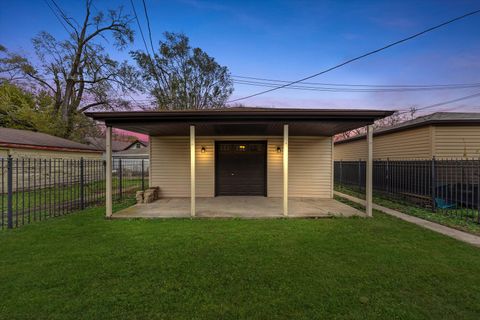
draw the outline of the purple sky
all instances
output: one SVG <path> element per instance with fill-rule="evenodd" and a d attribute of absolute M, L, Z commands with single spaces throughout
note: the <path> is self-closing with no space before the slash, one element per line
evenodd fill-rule
<path fill-rule="evenodd" d="M 288 80 L 295 80 L 320 71 L 346 60 L 480 7 L 480 2 L 472 0 L 376 1 L 258 1 L 146 0 L 152 25 L 153 39 L 155 44 L 164 31 L 183 32 L 190 37 L 192 45 L 200 47 L 216 58 L 220 64 L 228 66 L 233 75 Z M 310 82 L 384 85 L 393 84 L 429 84 L 480 83 L 480 13 L 426 35 L 311 80 Z M 289 107 L 406 109 L 411 106 L 420 107 L 480 92 L 479 86 L 475 88 L 435 91 L 378 93 L 380 92 L 333 92 L 281 90 L 243 101 L 246 105 Z M 60 38 L 66 37 L 66 33 L 44 1 L 3 1 L 0 13 L 0 43 L 11 49 L 31 55 L 32 46 L 30 40 L 39 31 L 45 30 Z M 428 111 L 480 111 L 480 97 L 432 109 Z M 69 15 L 79 18 L 83 13 L 83 1 L 56 1 Z M 107 1 L 96 0 L 95 5 L 99 10 L 123 4 L 125 11 L 132 11 L 129 0 Z M 128 50 L 144 49 L 139 35 L 136 41 L 127 51 L 119 52 L 105 43 L 114 58 L 129 59 Z M 264 88 L 235 84 L 233 99 L 264 90 Z M 147 30 L 141 1 L 134 0 L 144 31 Z"/>

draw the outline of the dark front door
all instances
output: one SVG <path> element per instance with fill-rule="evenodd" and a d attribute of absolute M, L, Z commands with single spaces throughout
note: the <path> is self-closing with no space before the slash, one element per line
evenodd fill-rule
<path fill-rule="evenodd" d="M 247 195 L 266 196 L 266 142 L 262 141 L 257 141 L 253 142 L 216 142 L 216 180 L 216 195 Z"/>

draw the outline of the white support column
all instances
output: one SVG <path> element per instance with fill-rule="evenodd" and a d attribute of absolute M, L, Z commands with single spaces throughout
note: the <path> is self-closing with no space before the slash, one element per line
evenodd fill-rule
<path fill-rule="evenodd" d="M 284 124 L 283 141 L 283 212 L 284 216 L 288 216 L 288 148 L 289 132 L 289 128 L 288 124 Z"/>
<path fill-rule="evenodd" d="M 195 176 L 195 127 L 194 125 L 190 125 L 190 176 L 191 184 L 190 188 L 191 192 L 191 210 L 190 212 L 192 217 L 196 216 L 195 215 L 195 193 L 196 189 Z"/>
<path fill-rule="evenodd" d="M 373 184 L 372 186 L 373 158 L 373 125 L 367 125 L 367 149 L 366 172 L 366 213 L 368 217 L 372 217 L 372 203 L 373 205 L 372 196 L 372 192 Z"/>
<path fill-rule="evenodd" d="M 110 218 L 112 214 L 112 127 L 107 126 L 106 129 L 106 186 L 106 218 Z"/>

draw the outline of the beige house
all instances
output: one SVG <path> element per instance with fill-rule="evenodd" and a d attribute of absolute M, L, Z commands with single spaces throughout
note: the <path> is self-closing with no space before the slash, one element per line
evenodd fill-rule
<path fill-rule="evenodd" d="M 182 216 L 187 213 L 192 216 L 213 214 L 219 212 L 241 211 L 251 207 L 254 202 L 262 205 L 259 215 L 270 213 L 288 215 L 289 209 L 293 215 L 309 202 L 310 207 L 322 212 L 322 203 L 315 203 L 319 199 L 333 201 L 333 138 L 335 134 L 363 126 L 370 126 L 375 120 L 390 115 L 390 111 L 358 110 L 286 109 L 263 108 L 231 108 L 217 110 L 133 112 L 110 112 L 88 113 L 95 120 L 104 121 L 107 127 L 107 180 L 111 158 L 111 131 L 113 127 L 149 135 L 150 170 L 149 175 L 150 187 L 160 187 L 160 204 L 137 205 L 136 213 L 150 211 L 146 216 L 161 215 L 167 211 L 174 216 Z M 111 216 L 111 200 L 107 195 L 107 216 Z M 112 191 L 107 186 L 107 194 Z"/>
<path fill-rule="evenodd" d="M 43 133 L 31 131 L 0 127 L 0 158 L 5 158 L 9 156 L 17 158 L 55 159 L 53 158 L 66 159 L 77 159 L 81 158 L 90 159 L 101 159 L 102 151 L 94 147 L 58 137 Z"/>
<path fill-rule="evenodd" d="M 438 158 L 480 158 L 480 113 L 470 113 L 439 112 L 414 119 L 391 127 L 374 130 L 373 159 L 388 159 L 392 160 L 407 159 L 430 159 L 434 156 Z M 335 142 L 334 159 L 340 161 L 364 160 L 367 158 L 366 147 L 367 143 L 365 134 Z"/>

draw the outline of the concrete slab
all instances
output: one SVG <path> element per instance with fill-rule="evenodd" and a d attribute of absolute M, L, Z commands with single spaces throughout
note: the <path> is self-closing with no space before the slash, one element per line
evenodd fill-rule
<path fill-rule="evenodd" d="M 201 218 L 279 218 L 283 217 L 283 209 L 282 198 L 255 197 L 249 196 L 223 196 L 211 198 L 196 198 L 196 217 Z M 190 218 L 190 198 L 162 198 L 152 203 L 146 204 L 138 204 L 120 211 L 113 214 L 112 218 Z M 332 199 L 308 198 L 289 198 L 289 217 L 295 218 L 345 216 L 343 217 L 356 216 L 365 216 L 364 213 L 347 205 Z"/>

